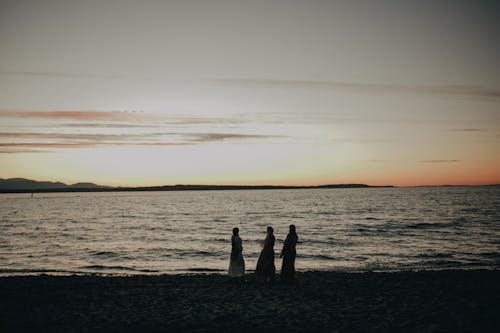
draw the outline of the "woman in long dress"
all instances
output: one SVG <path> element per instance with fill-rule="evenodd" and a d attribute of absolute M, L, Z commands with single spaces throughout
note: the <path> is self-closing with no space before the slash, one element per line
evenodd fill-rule
<path fill-rule="evenodd" d="M 298 236 L 296 233 L 296 229 L 294 225 L 289 225 L 289 233 L 286 238 L 280 257 L 284 258 L 283 259 L 280 277 L 280 281 L 293 281 L 295 278 L 295 267 L 296 249 L 296 245 L 298 240 Z"/>
<path fill-rule="evenodd" d="M 239 235 L 239 228 L 233 228 L 233 235 L 231 239 L 231 244 L 232 246 L 228 274 L 232 277 L 240 277 L 244 276 L 245 268 L 245 263 L 242 254 L 242 241 Z"/>
<path fill-rule="evenodd" d="M 267 232 L 266 237 L 262 245 L 262 250 L 257 263 L 256 270 L 256 275 L 270 282 L 274 281 L 275 275 L 275 269 L 274 258 L 275 254 L 274 249 L 275 238 L 273 234 L 273 227 L 267 227 Z"/>

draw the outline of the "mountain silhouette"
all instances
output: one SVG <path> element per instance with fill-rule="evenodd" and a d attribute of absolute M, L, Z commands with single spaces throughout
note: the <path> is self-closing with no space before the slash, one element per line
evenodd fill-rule
<path fill-rule="evenodd" d="M 69 185 L 65 184 L 61 182 L 37 181 L 28 179 L 20 178 L 13 178 L 9 179 L 0 179 L 0 191 L 20 191 L 33 192 L 43 190 L 60 190 L 91 189 L 100 189 L 109 188 L 109 187 L 97 185 L 92 183 L 77 183 Z"/>
<path fill-rule="evenodd" d="M 274 189 L 305 189 L 338 188 L 365 188 L 388 187 L 393 186 L 372 186 L 364 184 L 332 184 L 313 186 L 290 186 L 268 185 L 172 185 L 141 187 L 114 187 L 98 185 L 87 182 L 81 182 L 69 185 L 59 182 L 37 181 L 21 178 L 14 178 L 10 179 L 0 179 L 0 192 L 7 193 L 49 192 L 77 192 L 112 191 L 181 191 L 204 190 L 251 190 Z"/>

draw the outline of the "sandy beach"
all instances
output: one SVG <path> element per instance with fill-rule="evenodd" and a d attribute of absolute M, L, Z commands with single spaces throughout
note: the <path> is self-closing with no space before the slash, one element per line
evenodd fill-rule
<path fill-rule="evenodd" d="M 252 331 L 297 332 L 301 331 L 342 332 L 362 331 L 437 332 L 449 331 L 472 332 L 498 332 L 500 325 L 500 271 L 474 270 L 468 271 L 451 271 L 403 272 L 393 273 L 356 273 L 310 272 L 299 273 L 295 284 L 268 284 L 256 280 L 250 273 L 244 281 L 235 281 L 224 275 L 210 274 L 112 277 L 92 276 L 37 276 L 0 278 L 0 328 L 1 332 L 24 331 L 54 331 L 75 332 L 98 331 L 211 331 Z"/>

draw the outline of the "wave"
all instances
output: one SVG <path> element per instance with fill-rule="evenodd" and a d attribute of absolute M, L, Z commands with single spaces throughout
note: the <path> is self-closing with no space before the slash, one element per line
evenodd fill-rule
<path fill-rule="evenodd" d="M 111 257 L 115 257 L 119 256 L 119 254 L 115 252 L 109 251 L 93 251 L 95 252 L 91 252 L 91 255 L 99 257 L 107 257 L 107 258 Z"/>
<path fill-rule="evenodd" d="M 486 252 L 484 253 L 480 253 L 479 255 L 484 258 L 488 259 L 489 261 L 493 261 L 496 265 L 500 265 L 500 253 L 498 252 Z"/>
<path fill-rule="evenodd" d="M 178 269 L 174 271 L 181 271 L 198 272 L 223 272 L 227 271 L 223 269 L 207 268 L 189 268 L 185 269 Z"/>
<path fill-rule="evenodd" d="M 102 271 L 108 270 L 129 271 L 139 272 L 150 273 L 156 273 L 160 272 L 158 270 L 142 269 L 138 269 L 130 267 L 124 266 L 116 266 L 96 265 L 90 265 L 88 266 L 83 266 L 79 267 L 79 269 L 83 269 L 88 270 L 88 269 Z"/>
<path fill-rule="evenodd" d="M 36 273 L 40 274 L 49 273 L 72 273 L 70 272 L 65 270 L 51 269 L 18 269 L 0 268 L 0 274 L 3 273 Z"/>
<path fill-rule="evenodd" d="M 462 218 L 456 218 L 458 219 L 455 219 L 451 222 L 439 222 L 433 223 L 427 222 L 423 222 L 411 224 L 405 226 L 406 228 L 417 229 L 423 229 L 444 228 L 451 228 L 459 226 L 463 223 L 467 221 L 466 219 Z"/>
<path fill-rule="evenodd" d="M 425 268 L 435 268 L 433 267 L 440 268 L 452 268 L 468 266 L 481 265 L 480 263 L 467 263 L 459 261 L 453 260 L 432 260 L 430 261 L 422 261 L 410 266 L 413 266 Z"/>
<path fill-rule="evenodd" d="M 421 253 L 416 256 L 418 258 L 452 258 L 454 257 L 453 254 L 449 253 L 435 252 L 437 253 Z"/>
<path fill-rule="evenodd" d="M 320 211 L 313 214 L 317 215 L 338 215 L 338 213 L 334 211 Z"/>
<path fill-rule="evenodd" d="M 345 247 L 354 245 L 354 242 L 343 239 L 337 239 L 330 237 L 325 240 L 321 240 L 303 239 L 299 241 L 299 245 L 302 244 L 312 245 L 316 244 L 334 246 L 338 247 L 339 246 Z"/>
<path fill-rule="evenodd" d="M 306 254 L 296 256 L 300 259 L 310 259 L 329 260 L 335 260 L 340 258 L 336 257 L 324 254 L 314 255 L 315 254 L 310 255 Z"/>
<path fill-rule="evenodd" d="M 465 208 L 461 210 L 461 212 L 468 213 L 480 213 L 481 211 L 481 209 L 479 208 Z"/>

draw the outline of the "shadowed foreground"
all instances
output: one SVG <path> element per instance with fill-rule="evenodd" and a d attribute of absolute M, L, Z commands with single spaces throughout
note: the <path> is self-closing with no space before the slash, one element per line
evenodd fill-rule
<path fill-rule="evenodd" d="M 293 285 L 274 284 L 269 285 L 256 281 L 251 274 L 245 282 L 230 281 L 228 277 L 220 275 L 175 275 L 116 277 L 76 276 L 63 277 L 45 276 L 0 278 L 0 331 L 109 331 L 290 331 L 399 331 L 430 332 L 453 331 L 500 331 L 500 271 L 444 271 L 388 273 L 355 273 L 309 272 L 298 274 L 298 282 Z"/>

